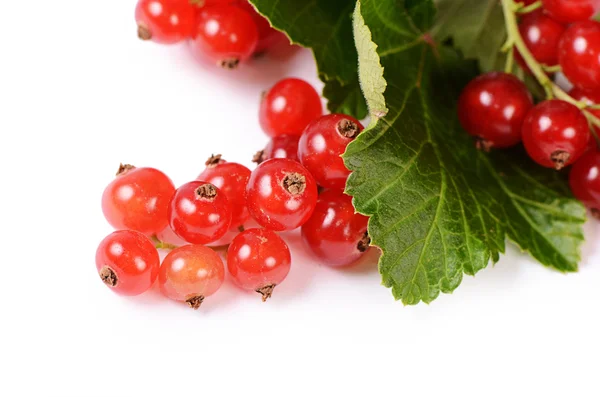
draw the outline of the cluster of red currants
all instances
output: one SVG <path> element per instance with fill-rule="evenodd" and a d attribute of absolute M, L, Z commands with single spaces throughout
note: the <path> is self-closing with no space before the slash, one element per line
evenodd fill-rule
<path fill-rule="evenodd" d="M 458 115 L 463 128 L 477 139 L 477 146 L 483 149 L 512 147 L 522 141 L 529 156 L 544 167 L 552 167 L 559 170 L 571 164 L 570 181 L 573 194 L 589 208 L 595 216 L 600 215 L 600 154 L 595 136 L 597 130 L 592 124 L 600 123 L 600 42 L 600 23 L 590 19 L 600 10 L 600 0 L 542 0 L 541 7 L 523 15 L 519 23 L 519 33 L 531 55 L 547 74 L 560 70 L 575 87 L 569 92 L 570 100 L 549 99 L 534 105 L 533 98 L 523 83 L 511 74 L 496 72 L 487 73 L 476 78 L 467 85 L 459 98 Z M 525 71 L 530 72 L 529 68 L 515 47 L 515 58 Z M 525 0 L 525 6 L 541 3 L 532 0 Z"/>
<path fill-rule="evenodd" d="M 163 44 L 172 44 L 187 40 L 194 55 L 202 59 L 207 59 L 225 68 L 232 69 L 255 54 L 260 54 L 279 44 L 289 43 L 288 39 L 280 32 L 272 28 L 267 20 L 257 13 L 251 4 L 246 0 L 139 0 L 135 12 L 139 38 Z"/>
<path fill-rule="evenodd" d="M 277 233 L 300 228 L 305 245 L 324 263 L 333 266 L 346 266 L 356 262 L 368 249 L 370 242 L 367 232 L 368 217 L 355 213 L 350 197 L 343 192 L 349 173 L 341 157 L 347 146 L 364 129 L 359 121 L 342 114 L 324 115 L 320 96 L 311 85 L 300 79 L 288 78 L 279 82 L 264 95 L 260 108 L 260 122 L 264 130 L 272 139 L 266 148 L 254 156 L 259 165 L 252 171 L 241 164 L 224 161 L 220 155 L 211 157 L 197 179 L 176 189 L 171 180 L 159 170 L 122 165 L 115 179 L 104 190 L 101 207 L 107 220 L 117 230 L 101 242 L 96 254 L 96 265 L 100 276 L 106 285 L 119 294 L 136 295 L 148 290 L 158 277 L 160 288 L 164 295 L 174 300 L 187 302 L 192 308 L 198 308 L 204 298 L 216 292 L 224 281 L 224 265 L 219 255 L 205 245 L 227 246 L 227 268 L 234 282 L 244 289 L 259 292 L 265 300 L 271 296 L 273 289 L 285 279 L 291 267 L 291 256 L 287 245 Z M 160 265 L 157 248 L 172 248 Z M 262 228 L 244 229 L 251 218 Z"/>

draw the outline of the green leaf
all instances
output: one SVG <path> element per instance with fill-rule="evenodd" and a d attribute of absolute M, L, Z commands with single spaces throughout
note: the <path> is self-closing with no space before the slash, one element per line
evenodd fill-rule
<path fill-rule="evenodd" d="M 499 50 L 507 38 L 501 4 L 499 0 L 435 0 L 438 10 L 437 22 L 432 32 L 434 38 L 440 42 L 452 39 L 454 47 L 460 50 L 466 58 L 478 60 L 482 72 L 503 68 L 505 56 Z"/>
<path fill-rule="evenodd" d="M 442 292 L 452 292 L 460 283 L 464 273 L 473 275 L 504 253 L 507 236 L 545 265 L 564 272 L 576 270 L 583 236 L 581 225 L 585 220 L 585 209 L 572 198 L 561 174 L 535 166 L 520 149 L 494 152 L 491 156 L 475 149 L 471 140 L 461 128 L 456 115 L 456 101 L 462 87 L 477 74 L 476 62 L 463 60 L 454 49 L 432 44 L 426 32 L 435 16 L 429 0 L 361 0 L 355 9 L 354 26 L 359 58 L 359 74 L 373 122 L 348 148 L 344 157 L 347 165 L 353 172 L 346 187 L 358 211 L 370 216 L 369 231 L 373 243 L 384 251 L 379 266 L 384 285 L 391 287 L 395 297 L 407 304 L 432 301 Z"/>
<path fill-rule="evenodd" d="M 325 83 L 324 96 L 329 100 L 328 107 L 331 112 L 339 112 L 349 114 L 361 119 L 366 116 L 367 110 L 365 102 L 359 86 L 357 70 L 357 53 L 352 37 L 352 22 L 351 17 L 355 4 L 355 0 L 251 0 L 259 13 L 268 18 L 273 27 L 286 33 L 292 42 L 312 49 L 316 60 L 320 78 Z"/>

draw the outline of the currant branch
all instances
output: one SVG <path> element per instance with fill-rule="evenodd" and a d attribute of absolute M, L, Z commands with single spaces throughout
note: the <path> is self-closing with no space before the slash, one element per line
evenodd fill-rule
<path fill-rule="evenodd" d="M 552 71 L 558 71 L 553 67 L 546 67 L 537 62 L 526 45 L 518 29 L 517 15 L 521 13 L 529 12 L 539 7 L 533 7 L 540 2 L 535 3 L 530 6 L 525 7 L 513 0 L 501 0 L 505 21 L 508 38 L 502 50 L 511 52 L 512 48 L 516 47 L 523 59 L 537 80 L 544 89 L 548 97 L 562 100 L 572 104 L 581 109 L 590 123 L 595 126 L 600 128 L 600 119 L 593 115 L 589 110 L 593 108 L 584 103 L 576 100 L 563 90 L 550 79 L 546 73 Z"/>

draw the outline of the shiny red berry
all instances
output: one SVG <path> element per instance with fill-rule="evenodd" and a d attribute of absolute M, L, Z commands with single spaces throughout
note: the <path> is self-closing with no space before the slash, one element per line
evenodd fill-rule
<path fill-rule="evenodd" d="M 542 12 L 533 12 L 523 16 L 519 24 L 519 31 L 527 47 L 533 56 L 539 63 L 549 66 L 553 66 L 558 64 L 558 46 L 562 33 L 565 31 L 566 27 L 551 18 Z M 515 47 L 515 57 L 520 66 L 525 70 L 530 71 L 524 60 Z"/>
<path fill-rule="evenodd" d="M 177 43 L 191 37 L 194 30 L 196 7 L 191 4 L 189 0 L 139 0 L 135 10 L 135 16 L 138 27 L 138 35 L 141 40 L 151 40 L 158 43 L 167 44 Z"/>
<path fill-rule="evenodd" d="M 600 90 L 583 90 L 575 87 L 568 93 L 572 98 L 589 106 L 596 105 L 600 104 Z M 590 112 L 598 118 L 600 119 L 600 109 L 591 109 Z"/>
<path fill-rule="evenodd" d="M 231 206 L 225 194 L 213 185 L 203 181 L 195 181 L 182 185 L 176 192 L 169 205 L 169 218 L 170 226 L 177 235 L 186 241 L 193 244 L 206 244 L 217 240 L 224 236 L 231 226 L 232 214 Z"/>
<path fill-rule="evenodd" d="M 290 42 L 283 33 L 272 28 L 268 20 L 259 14 L 251 4 L 247 0 L 243 0 L 238 3 L 238 5 L 250 13 L 257 25 L 259 38 L 255 51 L 256 54 L 262 53 L 281 43 Z"/>
<path fill-rule="evenodd" d="M 252 55 L 258 42 L 258 30 L 252 16 L 246 11 L 235 5 L 218 5 L 202 7 L 198 12 L 195 35 L 190 42 L 190 46 L 194 54 L 201 58 L 209 59 L 224 68 L 233 69 Z"/>
<path fill-rule="evenodd" d="M 550 15 L 554 19 L 563 23 L 570 23 L 587 20 L 593 17 L 600 9 L 600 0 L 542 0 L 544 11 Z"/>
<path fill-rule="evenodd" d="M 175 192 L 175 188 L 171 180 L 161 171 L 151 168 L 138 168 L 128 165 L 121 165 L 116 177 L 105 189 L 102 196 L 102 210 L 107 221 L 116 229 L 129 229 L 138 231 L 144 234 L 152 234 L 157 233 L 164 229 L 168 224 L 167 210 L 171 198 Z"/>
<path fill-rule="evenodd" d="M 587 149 L 591 136 L 586 117 L 576 106 L 560 100 L 547 100 L 535 106 L 527 115 L 522 127 L 523 142 L 530 157 L 542 166 L 560 169 L 575 162 Z"/>
<path fill-rule="evenodd" d="M 206 181 L 217 187 L 227 198 L 232 209 L 232 218 L 231 227 L 236 229 L 247 221 L 250 217 L 246 204 L 245 193 L 246 186 L 252 172 L 246 167 L 240 164 L 222 160 L 220 156 L 214 156 L 206 163 L 207 167 L 197 178 L 198 181 Z"/>
<path fill-rule="evenodd" d="M 121 230 L 108 235 L 98 246 L 95 260 L 98 273 L 104 283 L 117 294 L 131 296 L 140 294 L 149 289 L 157 278 L 160 263 L 158 252 L 148 237 L 138 232 L 130 230 Z"/>
<path fill-rule="evenodd" d="M 291 160 L 298 161 L 298 142 L 300 137 L 296 135 L 280 135 L 272 138 L 265 148 L 255 154 L 253 161 L 259 164 L 267 160 L 274 158 L 286 158 Z"/>
<path fill-rule="evenodd" d="M 255 228 L 246 230 L 238 235 L 232 242 L 228 249 L 227 258 L 227 267 L 233 279 L 241 288 L 260 293 L 264 302 L 271 297 L 274 288 L 284 280 L 289 272 L 291 264 L 291 255 L 287 245 L 274 231 Z"/>
<path fill-rule="evenodd" d="M 518 144 L 521 139 L 521 127 L 526 114 L 533 105 L 533 98 L 523 83 L 512 75 L 498 72 L 492 72 L 477 77 L 466 86 L 459 97 L 458 108 L 458 115 L 462 126 L 470 134 L 477 137 L 479 146 L 486 149 L 492 147 L 505 148 Z"/>
<path fill-rule="evenodd" d="M 596 217 L 600 219 L 600 153 L 597 149 L 587 153 L 576 162 L 571 169 L 570 174 L 570 183 L 571 189 L 575 197 L 581 201 L 590 209 Z"/>
<path fill-rule="evenodd" d="M 292 230 L 304 224 L 310 217 L 315 207 L 317 199 L 317 185 L 311 173 L 299 163 L 288 159 L 271 159 L 261 164 L 253 171 L 247 186 L 246 194 L 248 209 L 255 220 L 262 226 L 277 231 Z"/>
<path fill-rule="evenodd" d="M 364 128 L 359 121 L 349 116 L 338 114 L 329 114 L 321 117 L 309 124 L 301 136 L 298 146 L 298 156 L 301 162 L 314 177 L 318 185 L 327 188 L 343 190 L 350 172 L 345 166 L 341 156 L 345 151 L 348 144 L 353 141 Z"/>
<path fill-rule="evenodd" d="M 559 61 L 562 71 L 569 81 L 577 87 L 588 90 L 595 90 L 600 89 L 600 23 L 595 21 L 586 21 L 576 23 L 567 28 L 559 43 Z"/>
<path fill-rule="evenodd" d="M 309 123 L 321 116 L 323 111 L 320 97 L 316 90 L 309 84 L 302 80 L 294 78 L 288 78 L 278 82 L 265 94 L 260 105 L 260 124 L 265 133 L 271 137 L 282 135 L 301 135 L 303 131 Z"/>
<path fill-rule="evenodd" d="M 187 245 L 172 250 L 164 259 L 159 272 L 159 285 L 161 292 L 167 297 L 177 301 L 186 302 L 192 309 L 198 309 L 206 297 L 214 294 L 222 286 L 224 279 L 224 265 L 219 255 L 209 248 L 199 245 Z"/>
<path fill-rule="evenodd" d="M 346 195 L 339 191 L 327 190 L 320 194 L 315 210 L 309 221 L 302 226 L 302 236 L 305 243 L 316 256 L 326 264 L 333 266 L 345 266 L 356 262 L 368 249 L 370 242 L 367 232 L 368 218 L 355 212 L 351 197 Z"/>

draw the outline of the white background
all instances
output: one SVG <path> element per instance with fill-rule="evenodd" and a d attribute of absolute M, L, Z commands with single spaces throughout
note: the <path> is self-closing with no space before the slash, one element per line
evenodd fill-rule
<path fill-rule="evenodd" d="M 294 254 L 293 270 L 268 303 L 263 304 L 257 295 L 242 293 L 229 282 L 197 312 L 163 298 L 156 290 L 136 298 L 118 298 L 99 281 L 93 261 L 97 243 L 111 231 L 100 211 L 100 195 L 121 161 L 163 169 L 178 185 L 194 178 L 202 170 L 204 159 L 212 153 L 223 153 L 227 159 L 249 165 L 253 152 L 267 143 L 256 118 L 260 92 L 284 76 L 299 76 L 318 84 L 309 51 L 302 51 L 286 62 L 265 59 L 232 73 L 197 64 L 183 46 L 165 47 L 137 41 L 133 16 L 134 0 L 5 1 L 0 8 L 0 160 L 1 164 L 0 229 L 2 243 L 0 301 L 0 396 L 118 396 L 249 395 L 411 395 L 510 396 L 514 395 L 599 396 L 600 343 L 599 301 L 600 275 L 600 224 L 586 224 L 587 241 L 579 274 L 565 275 L 546 269 L 510 247 L 508 255 L 473 278 L 467 277 L 455 294 L 442 296 L 430 306 L 403 307 L 380 282 L 373 256 L 353 270 L 337 271 L 323 267 L 306 256 L 296 234 L 286 235 Z"/>

